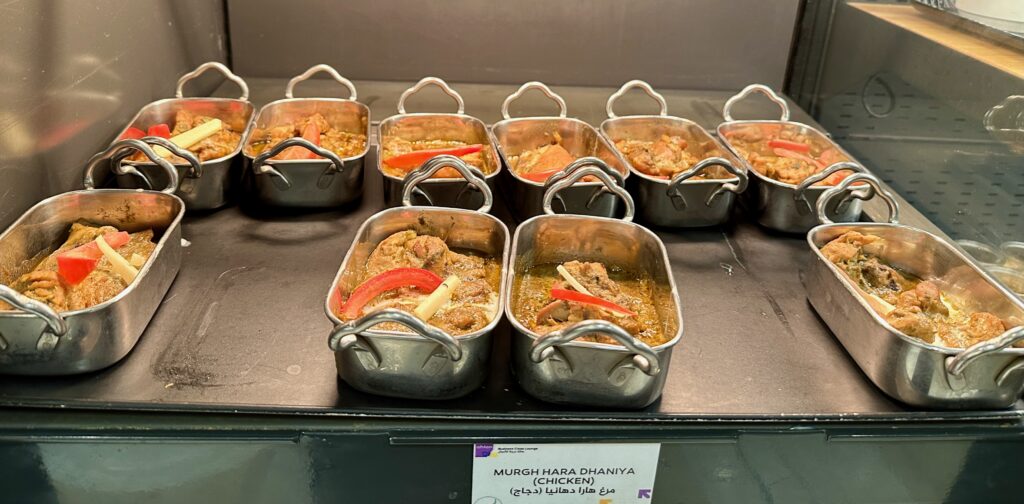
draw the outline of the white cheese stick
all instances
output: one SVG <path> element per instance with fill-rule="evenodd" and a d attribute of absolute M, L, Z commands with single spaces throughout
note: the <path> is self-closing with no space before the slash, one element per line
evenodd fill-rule
<path fill-rule="evenodd" d="M 222 129 L 223 125 L 221 119 L 212 119 L 193 128 L 170 138 L 169 141 L 182 148 L 186 149 L 217 133 Z M 162 147 L 158 146 L 154 146 L 155 152 L 162 157 L 170 157 L 173 153 Z"/>
<path fill-rule="evenodd" d="M 106 243 L 102 236 L 98 236 L 95 241 L 104 255 L 111 263 L 113 271 L 124 280 L 126 284 L 130 284 L 138 274 L 138 270 L 131 265 L 127 260 Z"/>
<path fill-rule="evenodd" d="M 436 289 L 414 310 L 414 314 L 420 319 L 425 321 L 430 319 L 439 309 L 450 301 L 453 291 L 461 284 L 461 280 L 458 276 L 452 275 L 445 279 L 443 283 Z"/>

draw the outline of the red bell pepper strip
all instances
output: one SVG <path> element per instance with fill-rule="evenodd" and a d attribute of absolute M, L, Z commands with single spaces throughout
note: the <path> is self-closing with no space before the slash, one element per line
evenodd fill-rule
<path fill-rule="evenodd" d="M 776 156 L 795 159 L 805 162 L 817 167 L 819 169 L 824 169 L 825 165 L 819 161 L 804 154 L 781 148 L 774 148 L 773 152 Z"/>
<path fill-rule="evenodd" d="M 146 136 L 146 132 L 138 128 L 130 127 L 119 137 L 119 140 L 130 139 L 140 139 Z"/>
<path fill-rule="evenodd" d="M 296 146 L 287 148 L 272 159 L 285 160 L 291 160 L 314 159 L 321 157 L 308 149 L 301 147 Z M 315 121 L 309 121 L 303 129 L 301 137 L 317 146 L 321 146 L 320 139 L 321 132 L 319 127 Z"/>
<path fill-rule="evenodd" d="M 609 310 L 635 317 L 637 314 L 619 305 L 597 297 L 585 294 L 572 290 L 552 288 L 551 295 L 552 299 L 576 302 L 592 305 Z"/>
<path fill-rule="evenodd" d="M 451 155 L 457 157 L 463 156 L 481 151 L 483 148 L 483 144 L 475 144 L 471 145 L 448 148 L 420 150 L 390 157 L 384 160 L 385 164 L 391 167 L 401 169 L 413 169 L 418 167 L 431 158 L 441 155 Z"/>
<path fill-rule="evenodd" d="M 771 139 L 768 143 L 769 147 L 773 148 L 779 148 L 806 154 L 810 152 L 810 145 L 803 143 L 780 139 Z"/>
<path fill-rule="evenodd" d="M 171 131 L 168 125 L 161 123 L 149 127 L 147 132 L 147 136 L 154 136 L 169 139 L 171 135 Z"/>
<path fill-rule="evenodd" d="M 74 285 L 79 283 L 87 277 L 95 268 L 97 263 L 103 256 L 102 252 L 94 241 L 90 242 L 60 253 L 56 257 L 59 275 L 68 285 Z M 129 242 L 130 238 L 128 232 L 120 231 L 104 234 L 104 241 L 114 249 L 118 248 Z"/>
<path fill-rule="evenodd" d="M 443 279 L 431 271 L 417 268 L 397 268 L 377 275 L 364 282 L 354 289 L 342 308 L 341 315 L 347 319 L 357 318 L 365 305 L 382 293 L 402 287 L 413 287 L 421 291 L 428 293 L 433 291 L 441 285 Z"/>
<path fill-rule="evenodd" d="M 543 183 L 551 176 L 562 170 L 560 169 L 556 169 L 552 170 L 547 170 L 535 172 L 530 172 L 518 174 L 523 178 L 530 181 L 539 182 Z"/>

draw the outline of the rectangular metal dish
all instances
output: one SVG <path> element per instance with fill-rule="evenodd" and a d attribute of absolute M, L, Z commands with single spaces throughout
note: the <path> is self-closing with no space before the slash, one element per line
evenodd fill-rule
<path fill-rule="evenodd" d="M 189 210 L 208 210 L 222 207 L 231 201 L 231 193 L 239 178 L 241 169 L 241 160 L 238 155 L 253 126 L 256 109 L 248 100 L 248 88 L 244 81 L 220 63 L 208 62 L 182 77 L 177 84 L 176 97 L 156 101 L 144 106 L 115 138 L 115 144 L 129 128 L 137 128 L 145 131 L 151 125 L 172 123 L 178 111 L 185 110 L 202 115 L 212 116 L 220 119 L 241 135 L 237 146 L 227 156 L 200 162 L 201 172 L 185 163 L 177 164 L 180 182 L 176 193 L 185 203 Z M 221 98 L 182 97 L 184 84 L 209 69 L 216 69 L 242 88 L 242 95 L 239 99 Z M 162 172 L 151 162 L 122 161 L 142 168 L 152 187 L 163 187 L 168 183 Z M 134 177 L 116 175 L 118 187 L 127 188 L 145 187 Z M 111 163 L 121 163 L 120 158 L 114 158 Z"/>
<path fill-rule="evenodd" d="M 595 128 L 580 120 L 567 117 L 565 101 L 541 82 L 528 82 L 507 98 L 502 106 L 503 120 L 494 124 L 491 131 L 506 172 L 505 181 L 510 209 L 518 219 L 524 220 L 544 213 L 542 202 L 547 184 L 525 179 L 514 172 L 508 159 L 524 152 L 550 143 L 557 135 L 561 140 L 560 144 L 576 158 L 596 157 L 611 169 L 607 170 L 623 188 L 629 172 L 624 163 Z M 560 210 L 570 214 L 615 217 L 620 213 L 620 203 L 617 198 L 603 190 L 600 182 L 579 182 L 561 192 L 563 206 Z M 558 104 L 560 111 L 558 117 L 535 117 L 513 118 L 509 115 L 509 105 L 525 92 L 532 89 L 538 89 Z M 549 180 L 556 178 L 557 174 L 552 176 Z"/>
<path fill-rule="evenodd" d="M 448 140 L 484 145 L 484 159 L 493 169 L 487 174 L 474 169 L 476 175 L 483 178 L 492 191 L 496 190 L 496 183 L 501 166 L 495 147 L 485 125 L 481 120 L 465 114 L 463 98 L 443 81 L 435 77 L 426 77 L 400 95 L 397 114 L 380 122 L 377 139 L 377 168 L 384 180 L 384 204 L 390 207 L 402 205 L 406 181 L 414 177 L 418 170 L 414 170 L 402 178 L 384 173 L 383 146 L 390 138 L 396 137 L 409 141 L 436 140 Z M 433 206 L 470 209 L 477 209 L 484 206 L 484 196 L 478 191 L 466 191 L 473 185 L 460 178 L 429 178 L 418 183 L 413 194 L 418 197 L 413 203 Z M 458 108 L 456 113 L 405 113 L 405 100 L 427 85 L 436 85 L 455 100 Z"/>
<path fill-rule="evenodd" d="M 640 218 L 653 225 L 667 227 L 701 227 L 718 225 L 728 221 L 737 198 L 747 188 L 748 176 L 744 164 L 700 126 L 689 120 L 667 115 L 667 105 L 663 97 L 646 82 L 635 80 L 627 83 L 609 98 L 606 107 L 608 118 L 600 126 L 600 132 L 630 170 L 632 176 L 627 185 L 636 198 Z M 695 154 L 701 161 L 669 178 L 659 178 L 639 171 L 617 146 L 617 142 L 628 139 L 654 142 L 664 135 L 681 137 L 687 140 L 687 150 Z M 614 115 L 613 107 L 616 99 L 634 87 L 642 89 L 658 102 L 661 108 L 660 114 L 622 117 Z M 715 165 L 731 173 L 731 178 L 692 179 Z M 722 152 L 721 156 L 708 157 L 704 148 L 708 144 Z"/>
<path fill-rule="evenodd" d="M 181 200 L 173 195 L 152 191 L 102 189 L 67 192 L 43 200 L 28 210 L 0 236 L 0 283 L 7 284 L 31 266 L 40 251 L 52 250 L 64 240 L 71 225 L 78 221 L 101 225 L 111 225 L 130 233 L 152 228 L 158 240 L 155 250 L 132 283 L 116 296 L 104 302 L 85 309 L 58 313 L 67 332 L 58 336 L 42 317 L 19 311 L 0 311 L 0 373 L 34 375 L 60 375 L 82 373 L 105 368 L 117 362 L 130 352 L 156 311 L 179 269 L 182 255 L 180 222 L 185 208 Z"/>
<path fill-rule="evenodd" d="M 554 403 L 636 409 L 649 405 L 660 396 L 668 374 L 673 350 L 684 334 L 680 302 L 663 243 L 655 234 L 643 227 L 623 220 L 588 216 L 560 215 L 545 215 L 532 218 L 517 227 L 513 241 L 513 262 L 508 267 L 506 315 L 513 326 L 512 347 L 513 369 L 521 386 L 534 397 Z M 655 284 L 656 309 L 666 334 L 674 335 L 670 341 L 652 348 L 642 343 L 614 324 L 602 321 L 584 321 L 568 328 L 541 336 L 527 328 L 513 313 L 518 297 L 516 277 L 536 264 L 560 263 L 568 260 L 599 261 L 630 271 L 642 271 L 650 275 Z M 582 335 L 598 333 L 615 338 L 626 346 L 572 340 Z"/>
<path fill-rule="evenodd" d="M 370 112 L 367 106 L 356 101 L 357 95 L 354 85 L 327 65 L 316 65 L 290 81 L 286 87 L 285 99 L 273 101 L 262 107 L 256 117 L 254 127 L 244 140 L 243 154 L 250 169 L 245 171 L 243 179 L 246 193 L 259 204 L 282 207 L 323 208 L 344 205 L 361 197 L 365 159 L 370 143 Z M 312 144 L 301 137 L 287 139 L 259 154 L 254 151 L 253 144 L 261 140 L 260 132 L 281 124 L 293 123 L 318 112 L 333 128 L 350 133 L 362 133 L 366 138 L 366 143 L 358 155 L 341 158 L 335 153 Z M 319 71 L 327 72 L 350 91 L 349 99 L 329 98 L 293 98 L 293 87 Z M 321 157 L 313 159 L 277 160 L 270 159 L 292 145 L 307 149 Z"/>
<path fill-rule="evenodd" d="M 353 387 L 361 391 L 385 396 L 422 399 L 450 399 L 465 395 L 480 387 L 486 377 L 494 329 L 500 320 L 505 301 L 504 295 L 509 248 L 508 228 L 497 219 L 485 213 L 463 209 L 420 207 L 401 207 L 381 211 L 362 224 L 333 282 L 325 303 L 326 315 L 335 326 L 328 343 L 334 352 L 338 375 Z M 480 330 L 456 338 L 424 323 L 410 314 L 389 309 L 373 312 L 356 321 L 345 323 L 335 313 L 361 279 L 365 263 L 378 244 L 393 233 L 409 229 L 441 238 L 453 249 L 469 250 L 500 259 L 502 266 L 498 308 L 491 321 Z M 371 330 L 372 326 L 387 321 L 403 323 L 413 332 Z"/>
<path fill-rule="evenodd" d="M 919 229 L 894 223 L 830 224 L 815 227 L 807 235 L 810 257 L 804 279 L 808 300 L 870 380 L 888 395 L 910 405 L 929 408 L 972 409 L 1008 408 L 1015 404 L 1024 390 L 1024 348 L 1005 348 L 1024 336 L 1024 302 L 997 282 L 963 253 L 941 238 Z M 906 335 L 893 327 L 875 311 L 845 273 L 824 257 L 820 250 L 826 243 L 851 230 L 886 239 L 883 262 L 917 277 L 934 281 L 957 298 L 969 303 L 971 307 L 989 312 L 1016 327 L 991 340 L 963 349 L 933 345 Z M 825 194 L 819 208 L 855 180 L 872 180 L 879 194 L 886 196 L 877 181 L 866 174 L 855 174 Z"/>
<path fill-rule="evenodd" d="M 752 84 L 728 100 L 723 110 L 724 122 L 717 127 L 718 138 L 727 146 L 744 165 L 751 177 L 752 190 L 747 191 L 749 204 L 757 219 L 758 223 L 768 228 L 789 233 L 805 233 L 819 223 L 814 209 L 818 198 L 829 186 L 813 185 L 836 172 L 844 170 L 867 171 L 859 165 L 852 163 L 835 164 L 818 173 L 808 177 L 798 185 L 780 182 L 762 174 L 752 166 L 729 140 L 730 134 L 752 125 L 778 125 L 782 128 L 810 136 L 831 147 L 851 161 L 853 157 L 819 130 L 807 125 L 789 120 L 790 113 L 788 104 L 768 87 L 760 84 Z M 732 105 L 754 92 L 759 92 L 766 95 L 782 109 L 781 120 L 733 120 L 731 113 Z M 835 201 L 827 210 L 830 219 L 837 222 L 853 222 L 859 220 L 862 210 L 862 203 L 858 200 L 843 199 Z"/>

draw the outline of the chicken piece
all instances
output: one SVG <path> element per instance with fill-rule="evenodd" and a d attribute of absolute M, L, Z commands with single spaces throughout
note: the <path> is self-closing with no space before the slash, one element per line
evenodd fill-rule
<path fill-rule="evenodd" d="M 367 279 L 390 270 L 403 267 L 427 269 L 439 275 L 443 275 L 448 256 L 448 247 L 441 239 L 431 236 L 418 236 L 415 231 L 408 230 L 393 234 L 381 242 L 373 251 L 367 261 L 366 268 Z"/>
<path fill-rule="evenodd" d="M 319 113 L 315 113 L 308 116 L 306 116 L 298 120 L 295 126 L 296 134 L 300 134 L 311 121 L 316 124 L 319 131 L 323 132 L 331 129 L 331 126 L 323 115 Z"/>
<path fill-rule="evenodd" d="M 907 307 L 898 307 L 885 316 L 886 320 L 896 329 L 910 336 L 918 338 L 928 343 L 933 341 L 935 334 L 935 328 L 933 324 L 917 305 Z"/>
<path fill-rule="evenodd" d="M 975 312 L 970 315 L 963 328 L 965 335 L 965 346 L 970 346 L 980 342 L 994 338 L 1002 334 L 1007 329 L 1001 319 L 990 313 L 986 312 Z"/>
<path fill-rule="evenodd" d="M 65 286 L 61 283 L 58 273 L 54 270 L 35 270 L 19 277 L 14 283 L 12 287 L 27 297 L 47 304 L 58 311 L 66 311 L 68 307 Z"/>
<path fill-rule="evenodd" d="M 565 148 L 558 144 L 550 144 L 538 148 L 526 151 L 519 155 L 514 165 L 516 170 L 519 174 L 542 172 L 562 169 L 569 164 L 575 161 L 576 157 L 569 153 Z"/>
<path fill-rule="evenodd" d="M 571 261 L 563 264 L 567 271 L 589 291 L 591 295 L 610 301 L 616 302 L 621 293 L 620 286 L 609 278 L 606 267 L 601 263 L 595 262 L 589 262 Z"/>

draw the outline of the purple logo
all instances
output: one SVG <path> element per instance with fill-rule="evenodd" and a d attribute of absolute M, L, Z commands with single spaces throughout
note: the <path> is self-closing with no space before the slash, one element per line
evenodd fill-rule
<path fill-rule="evenodd" d="M 485 458 L 490 456 L 493 451 L 493 444 L 474 444 L 474 458 Z"/>
<path fill-rule="evenodd" d="M 637 498 L 651 499 L 652 497 L 652 489 L 639 489 L 638 492 Z"/>

